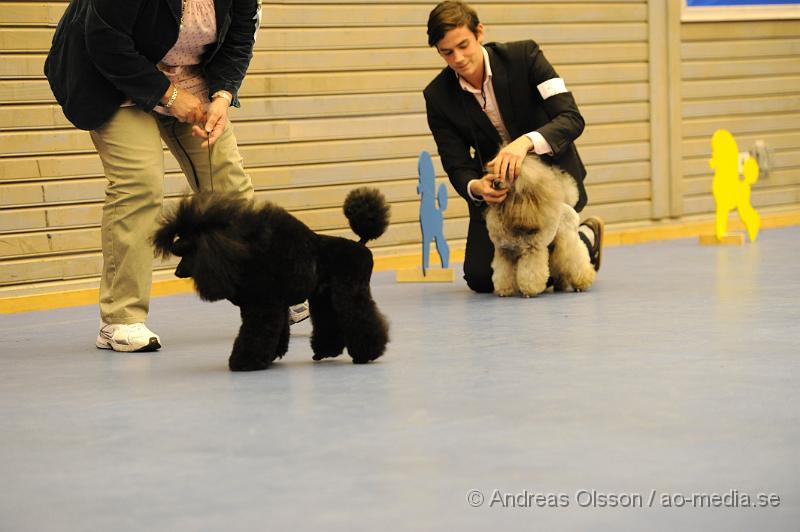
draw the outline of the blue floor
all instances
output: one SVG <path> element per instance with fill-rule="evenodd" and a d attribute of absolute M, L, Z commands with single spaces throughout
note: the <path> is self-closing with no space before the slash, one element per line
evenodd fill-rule
<path fill-rule="evenodd" d="M 157 354 L 125 355 L 94 349 L 98 313 L 95 306 L 0 316 L 0 531 L 220 531 L 287 530 L 341 531 L 626 530 L 799 530 L 800 516 L 800 341 L 797 330 L 800 322 L 800 227 L 762 231 L 756 243 L 738 247 L 703 247 L 691 239 L 608 248 L 597 284 L 588 293 L 505 299 L 471 294 L 460 279 L 452 284 L 395 284 L 392 273 L 376 273 L 372 291 L 392 325 L 392 341 L 384 358 L 366 366 L 351 365 L 348 358 L 312 363 L 308 321 L 294 327 L 289 355 L 268 371 L 230 374 L 225 364 L 239 323 L 236 308 L 225 302 L 207 304 L 190 295 L 154 298 L 149 326 L 161 335 L 165 348 Z M 743 507 L 748 495 L 754 505 L 764 493 L 768 507 Z"/>

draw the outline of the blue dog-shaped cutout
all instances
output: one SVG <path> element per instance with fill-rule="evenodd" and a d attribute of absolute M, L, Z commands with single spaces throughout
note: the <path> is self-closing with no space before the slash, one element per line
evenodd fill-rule
<path fill-rule="evenodd" d="M 443 214 L 447 207 L 448 196 L 446 185 L 441 183 L 434 199 L 435 183 L 435 172 L 430 154 L 426 151 L 421 151 L 418 162 L 418 183 L 417 192 L 420 196 L 420 222 L 422 234 L 422 270 L 424 276 L 429 266 L 430 252 L 430 241 L 435 240 L 437 251 L 440 257 L 442 268 L 447 268 L 449 264 L 449 248 L 443 232 Z M 435 206 L 438 201 L 438 210 Z"/>

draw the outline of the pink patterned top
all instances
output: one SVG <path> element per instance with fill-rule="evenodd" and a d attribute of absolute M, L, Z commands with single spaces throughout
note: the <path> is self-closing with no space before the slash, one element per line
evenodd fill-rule
<path fill-rule="evenodd" d="M 207 82 L 202 76 L 200 68 L 201 57 L 208 46 L 216 42 L 217 32 L 214 0 L 184 0 L 182 22 L 177 41 L 157 65 L 158 69 L 165 74 L 170 81 L 179 88 L 190 92 L 206 105 L 209 103 L 208 86 Z M 171 115 L 168 109 L 160 105 L 156 105 L 153 110 L 162 114 Z M 129 99 L 123 106 L 133 105 Z"/>

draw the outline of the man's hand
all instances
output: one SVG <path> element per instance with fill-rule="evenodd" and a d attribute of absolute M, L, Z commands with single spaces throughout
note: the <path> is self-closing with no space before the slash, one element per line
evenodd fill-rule
<path fill-rule="evenodd" d="M 473 197 L 481 198 L 487 203 L 492 205 L 502 203 L 506 198 L 508 192 L 508 188 L 496 189 L 492 186 L 495 181 L 498 180 L 498 176 L 489 172 L 481 178 L 470 181 L 469 186 Z"/>
<path fill-rule="evenodd" d="M 518 138 L 500 150 L 496 157 L 487 164 L 488 168 L 502 180 L 511 183 L 520 174 L 522 162 L 533 147 L 533 143 L 527 135 L 523 135 Z"/>
<path fill-rule="evenodd" d="M 221 135 L 227 122 L 227 115 L 229 104 L 225 98 L 219 97 L 213 100 L 209 105 L 205 122 L 202 128 L 197 125 L 193 126 L 192 131 L 192 135 L 207 139 L 200 146 L 204 148 L 214 144 Z"/>

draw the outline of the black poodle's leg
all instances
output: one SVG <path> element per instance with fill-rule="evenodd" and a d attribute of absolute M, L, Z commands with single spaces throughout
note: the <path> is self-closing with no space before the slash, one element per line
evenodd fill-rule
<path fill-rule="evenodd" d="M 240 307 L 242 322 L 238 336 L 235 340 L 232 353 L 229 360 L 229 368 L 233 371 L 249 371 L 266 369 L 275 359 L 278 355 L 278 349 L 283 333 L 282 327 L 287 323 L 287 309 L 282 306 L 264 307 L 248 305 Z"/>
<path fill-rule="evenodd" d="M 347 349 L 354 363 L 360 364 L 375 360 L 383 354 L 388 340 L 388 323 L 379 311 L 371 295 L 369 284 L 356 284 L 350 285 L 342 283 L 332 286 L 332 301 L 337 313 L 338 320 L 344 334 Z"/>
<path fill-rule="evenodd" d="M 345 343 L 331 300 L 331 294 L 329 289 L 325 289 L 309 297 L 310 312 L 313 329 L 311 339 L 311 346 L 314 354 L 313 359 L 318 360 L 335 357 L 343 352 Z"/>
<path fill-rule="evenodd" d="M 284 317 L 280 338 L 277 347 L 276 354 L 278 358 L 282 358 L 287 353 L 289 345 L 290 335 L 290 329 L 288 307 L 287 311 L 283 313 Z"/>

